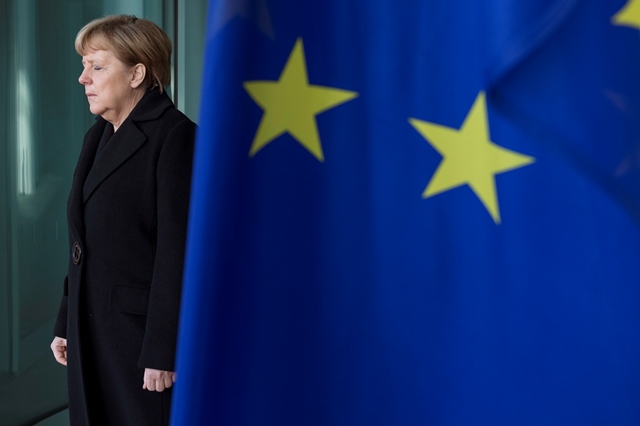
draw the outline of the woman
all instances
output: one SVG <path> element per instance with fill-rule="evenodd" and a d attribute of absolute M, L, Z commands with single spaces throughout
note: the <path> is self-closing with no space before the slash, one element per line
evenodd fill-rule
<path fill-rule="evenodd" d="M 74 176 L 68 203 L 68 221 L 70 260 L 62 301 L 51 347 L 58 362 L 68 366 L 69 410 L 72 425 L 168 425 L 175 356 L 195 124 L 177 110 L 163 89 L 170 81 L 171 42 L 158 26 L 147 20 L 120 15 L 98 19 L 85 26 L 77 35 L 75 48 L 82 57 L 83 71 L 79 79 L 85 90 L 91 112 L 97 115 L 96 122 L 86 134 Z"/>

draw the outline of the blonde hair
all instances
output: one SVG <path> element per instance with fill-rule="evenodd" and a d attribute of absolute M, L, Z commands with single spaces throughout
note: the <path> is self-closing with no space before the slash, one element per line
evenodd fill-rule
<path fill-rule="evenodd" d="M 75 42 L 75 49 L 82 57 L 90 50 L 109 50 L 124 64 L 131 67 L 142 63 L 146 68 L 145 85 L 150 86 L 157 85 L 162 93 L 164 87 L 169 85 L 171 80 L 171 59 L 172 45 L 168 36 L 153 22 L 130 15 L 111 15 L 91 21 L 78 32 Z"/>

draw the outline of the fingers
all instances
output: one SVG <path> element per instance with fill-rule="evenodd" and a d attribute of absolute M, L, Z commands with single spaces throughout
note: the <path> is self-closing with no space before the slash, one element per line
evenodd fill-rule
<path fill-rule="evenodd" d="M 172 387 L 173 381 L 168 378 L 163 378 L 165 379 L 149 380 L 143 384 L 143 389 L 151 391 L 163 392 L 165 390 Z"/>
<path fill-rule="evenodd" d="M 66 350 L 62 350 L 57 353 L 59 354 L 55 356 L 56 360 L 61 364 L 65 366 L 67 366 L 67 352 Z"/>
<path fill-rule="evenodd" d="M 151 391 L 162 392 L 167 389 L 172 387 L 175 380 L 175 373 L 173 372 L 149 369 L 145 369 L 144 377 L 143 382 L 143 389 Z"/>
<path fill-rule="evenodd" d="M 172 387 L 173 383 L 171 379 L 167 378 L 162 379 L 154 380 L 153 380 L 143 386 L 143 390 L 145 388 L 150 391 L 162 392 L 167 389 Z"/>
<path fill-rule="evenodd" d="M 67 365 L 67 340 L 59 337 L 55 337 L 50 346 L 54 356 L 57 362 L 65 366 Z"/>
<path fill-rule="evenodd" d="M 164 380 L 164 385 L 165 389 L 171 388 L 174 382 L 173 381 L 171 378 L 172 377 L 165 377 Z"/>

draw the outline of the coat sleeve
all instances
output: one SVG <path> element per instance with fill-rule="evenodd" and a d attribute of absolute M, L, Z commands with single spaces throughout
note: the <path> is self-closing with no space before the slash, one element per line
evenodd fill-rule
<path fill-rule="evenodd" d="M 57 317 L 54 327 L 53 334 L 58 337 L 66 338 L 67 330 L 68 301 L 68 277 L 65 277 L 64 284 L 64 290 Z"/>
<path fill-rule="evenodd" d="M 188 216 L 195 124 L 187 119 L 175 125 L 168 135 L 160 154 L 156 171 L 157 193 L 157 234 L 156 251 L 145 333 L 138 367 L 143 368 L 151 368 L 168 371 L 174 371 L 185 248 Z"/>

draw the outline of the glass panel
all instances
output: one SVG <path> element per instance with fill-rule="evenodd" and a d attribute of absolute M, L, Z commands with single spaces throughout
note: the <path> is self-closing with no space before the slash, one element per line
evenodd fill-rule
<path fill-rule="evenodd" d="M 194 121 L 198 122 L 203 61 L 207 8 L 207 1 L 178 0 L 178 29 L 176 37 L 177 63 L 176 77 L 179 89 L 176 94 L 176 103 L 179 108 Z"/>
<path fill-rule="evenodd" d="M 82 91 L 77 90 L 78 58 L 73 48 L 75 34 L 92 10 L 82 2 L 56 1 L 15 0 L 2 2 L 0 25 L 3 29 L 0 53 L 5 64 L 0 85 L 2 104 L 0 143 L 2 155 L 0 159 L 4 173 L 0 176 L 1 236 L 0 317 L 0 417 L 4 425 L 25 424 L 59 409 L 66 404 L 66 370 L 54 362 L 48 346 L 52 338 L 52 326 L 61 292 L 67 259 L 65 207 L 69 184 L 82 139 L 83 130 L 91 118 L 86 109 Z"/>
<path fill-rule="evenodd" d="M 7 136 L 3 129 L 7 129 L 7 101 L 8 97 L 7 74 L 7 67 L 2 66 L 0 70 L 0 166 L 2 170 L 0 176 L 0 385 L 4 382 L 9 371 L 11 358 L 9 348 L 10 348 L 11 302 L 8 284 L 10 276 L 9 263 L 10 242 L 8 231 L 9 218 L 7 201 L 8 187 L 7 153 L 5 140 Z M 6 2 L 0 2 L 0 64 L 8 64 L 8 31 L 7 22 L 8 10 Z"/>

